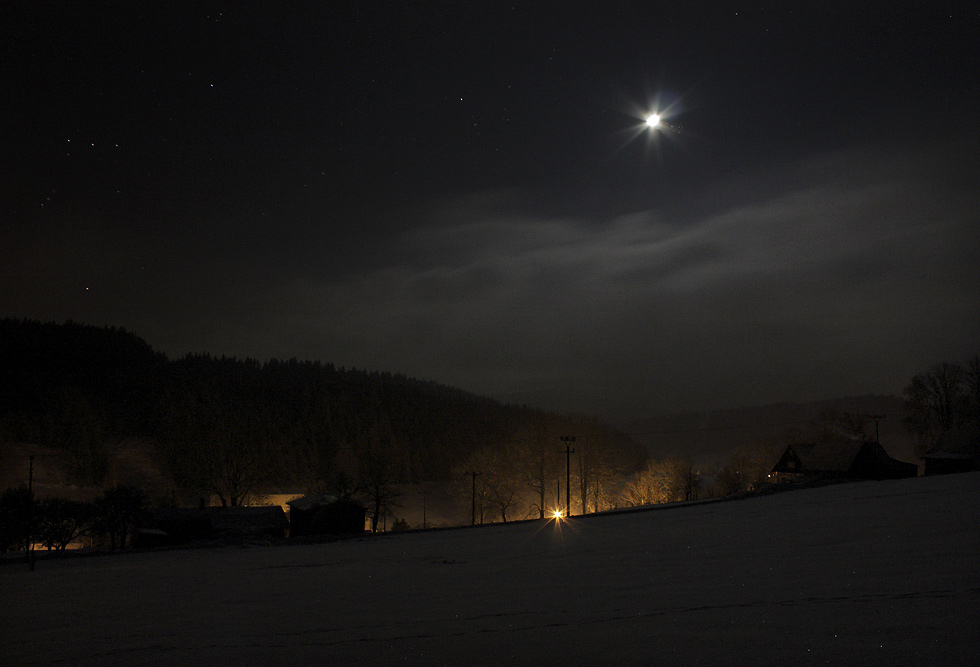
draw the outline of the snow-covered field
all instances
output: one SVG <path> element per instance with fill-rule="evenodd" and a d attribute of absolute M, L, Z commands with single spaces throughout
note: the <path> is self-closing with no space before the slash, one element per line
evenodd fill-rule
<path fill-rule="evenodd" d="M 535 522 L 475 529 L 395 535 L 323 545 L 192 550 L 41 561 L 33 574 L 22 565 L 0 567 L 0 663 L 94 665 L 712 665 L 725 664 L 940 665 L 980 663 L 980 473 L 930 478 L 849 484 L 699 506 L 577 519 L 561 524 Z"/>

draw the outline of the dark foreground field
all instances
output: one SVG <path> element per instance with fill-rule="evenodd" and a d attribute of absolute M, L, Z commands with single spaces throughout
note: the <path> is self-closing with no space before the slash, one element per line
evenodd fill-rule
<path fill-rule="evenodd" d="M 731 502 L 550 523 L 527 523 L 466 530 L 408 534 L 311 546 L 190 550 L 42 561 L 33 574 L 19 564 L 0 568 L 2 664 L 137 665 L 672 665 L 767 664 L 974 665 L 980 655 L 980 473 L 941 477 L 838 485 Z"/>

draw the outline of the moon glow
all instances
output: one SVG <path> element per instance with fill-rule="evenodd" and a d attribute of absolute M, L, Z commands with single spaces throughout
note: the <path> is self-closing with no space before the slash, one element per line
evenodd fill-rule
<path fill-rule="evenodd" d="M 645 121 L 647 126 L 650 128 L 655 128 L 659 126 L 661 119 L 659 114 L 654 113 L 647 116 Z"/>

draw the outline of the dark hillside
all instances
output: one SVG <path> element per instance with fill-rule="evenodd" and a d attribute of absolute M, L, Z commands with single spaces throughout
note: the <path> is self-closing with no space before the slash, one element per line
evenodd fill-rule
<path fill-rule="evenodd" d="M 453 469 L 476 450 L 506 442 L 522 429 L 544 428 L 555 433 L 575 433 L 578 420 L 515 405 L 509 405 L 449 387 L 394 374 L 339 368 L 315 361 L 267 361 L 196 355 L 170 361 L 136 335 L 121 329 L 0 319 L 0 441 L 37 444 L 64 452 L 69 483 L 100 484 L 106 477 L 110 451 L 124 439 L 148 442 L 164 475 L 176 486 L 201 489 L 216 485 L 213 477 L 236 478 L 243 474 L 261 485 L 313 485 L 341 472 L 355 476 L 366 461 L 383 461 L 386 480 L 396 484 L 448 479 Z M 642 448 L 603 425 L 600 437 L 629 453 L 629 460 L 643 461 Z"/>

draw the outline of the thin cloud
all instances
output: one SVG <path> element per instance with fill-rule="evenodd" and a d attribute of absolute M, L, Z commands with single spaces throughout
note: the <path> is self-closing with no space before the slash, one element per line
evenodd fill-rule
<path fill-rule="evenodd" d="M 611 220 L 561 219 L 517 215 L 499 192 L 483 201 L 478 194 L 442 207 L 427 224 L 395 238 L 389 266 L 327 282 L 299 279 L 269 290 L 261 300 L 269 321 L 242 317 L 239 328 L 274 326 L 278 333 L 268 355 L 287 349 L 342 364 L 410 373 L 501 397 L 569 409 L 577 406 L 610 414 L 621 410 L 818 397 L 844 392 L 896 391 L 921 357 L 965 348 L 978 323 L 979 288 L 968 279 L 977 264 L 976 197 L 969 191 L 951 187 L 928 172 L 929 161 L 902 153 L 868 155 L 850 152 L 803 162 L 780 174 L 781 190 L 753 200 L 749 194 L 770 176 L 752 173 L 717 191 L 695 220 L 660 211 L 642 211 Z M 908 357 L 909 367 L 894 361 Z"/>

